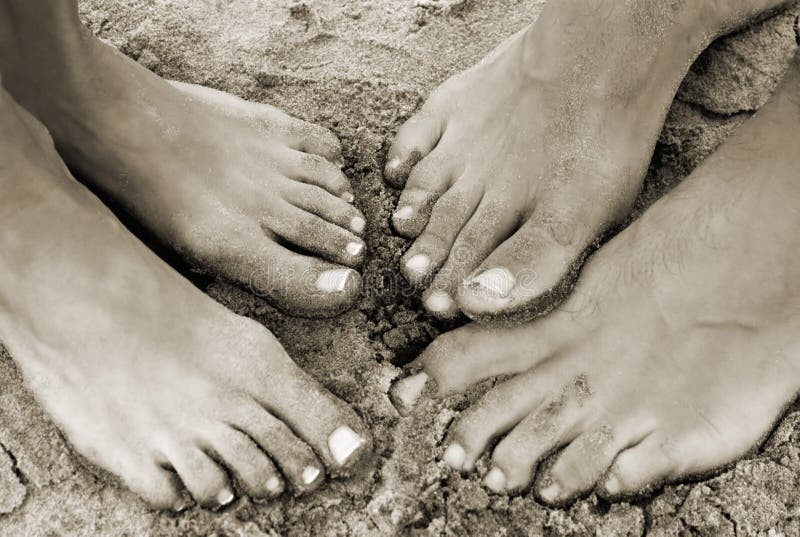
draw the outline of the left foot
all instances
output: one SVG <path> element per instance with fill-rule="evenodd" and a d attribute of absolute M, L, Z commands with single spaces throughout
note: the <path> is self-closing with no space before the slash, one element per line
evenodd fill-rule
<path fill-rule="evenodd" d="M 482 399 L 462 414 L 452 429 L 444 460 L 453 468 L 468 472 L 494 439 L 506 435 L 494 449 L 484 483 L 495 492 L 518 492 L 532 484 L 538 463 L 552 452 L 564 448 L 551 466 L 539 472 L 535 491 L 547 503 L 560 503 L 595 488 L 609 497 L 627 496 L 661 483 L 705 474 L 734 461 L 756 447 L 800 388 L 800 187 L 796 141 L 800 135 L 800 60 L 796 60 L 787 80 L 775 98 L 688 179 L 593 257 L 580 277 L 574 294 L 555 312 L 535 322 L 521 326 L 496 328 L 471 325 L 441 336 L 418 360 L 424 371 L 397 383 L 392 390 L 395 401 L 412 406 L 429 380 L 435 381 L 440 395 L 451 394 L 495 375 L 517 375 L 493 387 Z"/>
<path fill-rule="evenodd" d="M 15 60 L 4 52 L 2 68 L 10 93 L 49 128 L 62 156 L 81 179 L 126 210 L 161 241 L 173 247 L 197 267 L 242 284 L 284 310 L 302 314 L 333 314 L 352 304 L 358 294 L 361 279 L 355 270 L 365 258 L 364 217 L 353 205 L 353 192 L 340 168 L 342 156 L 338 139 L 326 129 L 291 117 L 271 106 L 252 103 L 208 88 L 165 81 L 89 34 L 51 46 L 49 64 L 28 59 Z M 40 92 L 42 86 L 53 86 L 52 91 Z"/>

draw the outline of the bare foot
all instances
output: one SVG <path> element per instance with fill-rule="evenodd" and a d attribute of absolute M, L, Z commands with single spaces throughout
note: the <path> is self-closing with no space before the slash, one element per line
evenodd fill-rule
<path fill-rule="evenodd" d="M 736 4 L 643 2 L 621 9 L 615 0 L 548 3 L 535 24 L 510 38 L 475 67 L 448 80 L 432 94 L 420 112 L 401 128 L 389 153 L 385 177 L 396 186 L 406 185 L 392 221 L 399 234 L 417 239 L 403 258 L 402 271 L 411 282 L 427 288 L 422 297 L 428 310 L 442 317 L 451 317 L 461 309 L 471 317 L 532 313 L 576 272 L 584 253 L 601 234 L 622 221 L 627 215 L 640 188 L 670 101 L 694 58 L 714 36 L 732 26 Z M 737 17 L 765 7 L 761 1 L 738 7 Z"/>
<path fill-rule="evenodd" d="M 73 40 L 65 30 L 63 41 L 52 45 L 50 59 L 12 62 L 12 58 L 4 57 L 9 92 L 49 128 L 63 157 L 81 179 L 136 217 L 148 230 L 186 256 L 195 265 L 244 285 L 288 312 L 306 314 L 331 314 L 350 306 L 360 290 L 360 277 L 354 269 L 365 259 L 364 218 L 354 206 L 352 189 L 340 168 L 342 156 L 338 139 L 325 129 L 291 117 L 271 106 L 246 102 L 232 95 L 188 84 L 170 84 L 89 34 Z M 58 90 L 44 94 L 36 88 L 57 84 Z"/>
<path fill-rule="evenodd" d="M 296 491 L 309 491 L 323 482 L 327 467 L 333 474 L 354 463 L 369 446 L 369 437 L 356 413 L 302 372 L 268 331 L 255 322 L 233 314 L 197 290 L 135 239 L 93 195 L 69 175 L 45 129 L 0 89 L 0 182 L 4 193 L 0 202 L 0 333 L 34 394 L 80 453 L 94 463 L 115 474 L 156 508 L 185 508 L 180 482 L 202 506 L 217 507 L 233 501 L 235 491 L 223 467 L 236 477 L 241 489 L 256 498 L 271 498 L 283 492 L 286 479 Z"/>
<path fill-rule="evenodd" d="M 453 393 L 497 374 L 517 375 L 497 385 L 461 416 L 453 427 L 444 460 L 455 469 L 469 471 L 494 439 L 504 436 L 494 449 L 485 482 L 493 491 L 518 491 L 528 487 L 542 458 L 563 447 L 551 468 L 540 472 L 536 490 L 546 502 L 558 503 L 597 487 L 611 497 L 633 494 L 663 482 L 702 475 L 733 462 L 759 444 L 800 387 L 800 193 L 797 140 L 800 135 L 800 59 L 775 98 L 690 177 L 592 258 L 580 277 L 574 295 L 555 312 L 531 324 L 504 328 L 469 326 L 442 336 L 419 358 L 424 371 L 395 385 L 394 397 L 410 406 L 431 378 L 441 394 Z"/>

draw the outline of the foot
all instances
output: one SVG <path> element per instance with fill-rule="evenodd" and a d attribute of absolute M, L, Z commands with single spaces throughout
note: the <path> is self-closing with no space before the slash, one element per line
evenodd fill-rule
<path fill-rule="evenodd" d="M 583 271 L 573 295 L 558 310 L 535 322 L 515 327 L 493 328 L 470 325 L 440 337 L 419 359 L 424 371 L 393 386 L 394 399 L 410 407 L 430 383 L 444 396 L 496 375 L 513 374 L 514 378 L 496 385 L 454 423 L 444 460 L 455 469 L 468 471 L 497 437 L 485 485 L 497 492 L 521 491 L 530 485 L 543 458 L 563 447 L 552 466 L 539 470 L 535 490 L 545 502 L 560 503 L 595 488 L 609 497 L 632 495 L 660 483 L 702 475 L 735 461 L 760 443 L 800 387 L 800 258 L 796 255 L 800 245 L 800 187 L 796 141 L 800 133 L 800 64 L 798 60 L 779 94 L 685 182 L 594 256 Z"/>
<path fill-rule="evenodd" d="M 616 1 L 550 2 L 535 24 L 507 40 L 475 67 L 446 81 L 431 96 L 420 112 L 401 128 L 389 153 L 385 174 L 392 185 L 405 186 L 392 219 L 398 233 L 416 240 L 402 259 L 402 271 L 412 283 L 426 288 L 422 298 L 428 310 L 442 317 L 453 317 L 460 309 L 472 318 L 536 312 L 577 270 L 585 251 L 606 231 L 625 219 L 640 188 L 668 107 L 691 62 L 715 34 L 709 28 L 723 28 L 719 13 L 700 3 L 670 8 L 659 2 L 644 2 L 629 10 L 618 10 Z"/>
<path fill-rule="evenodd" d="M 30 389 L 77 450 L 95 464 L 114 474 L 156 508 L 186 508 L 181 485 L 203 506 L 218 507 L 233 501 L 235 489 L 228 475 L 235 476 L 239 489 L 262 500 L 278 496 L 287 486 L 303 493 L 320 485 L 326 473 L 335 474 L 356 461 L 369 446 L 369 438 L 356 413 L 300 370 L 273 336 L 256 322 L 233 314 L 197 290 L 135 239 L 95 197 L 69 175 L 44 128 L 0 91 L 0 181 L 4 194 L 0 203 L 0 337 L 11 352 Z"/>
<path fill-rule="evenodd" d="M 352 188 L 340 169 L 342 156 L 338 139 L 326 129 L 295 119 L 268 105 L 250 103 L 221 92 L 192 85 L 166 82 L 92 36 L 84 36 L 79 46 L 61 46 L 51 61 L 62 65 L 36 74 L 20 68 L 8 67 L 15 74 L 6 76 L 11 93 L 50 128 L 62 156 L 83 181 L 138 219 L 146 229 L 187 257 L 196 266 L 245 285 L 287 312 L 303 314 L 331 314 L 350 306 L 359 292 L 360 277 L 354 269 L 364 261 L 365 245 L 361 237 L 366 221 L 353 204 Z M 57 79 L 59 90 L 43 96 L 32 88 L 42 85 L 41 76 Z"/>

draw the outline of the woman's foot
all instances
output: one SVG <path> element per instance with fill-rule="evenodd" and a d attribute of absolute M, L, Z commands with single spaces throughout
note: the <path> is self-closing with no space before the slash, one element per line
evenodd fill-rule
<path fill-rule="evenodd" d="M 272 498 L 288 487 L 300 492 L 318 487 L 327 471 L 333 474 L 354 463 L 369 446 L 369 435 L 354 411 L 301 371 L 271 334 L 255 322 L 233 314 L 197 290 L 134 238 L 93 195 L 69 175 L 45 129 L 0 89 L 0 184 L 4 193 L 0 201 L 0 338 L 12 353 L 30 388 L 79 452 L 95 464 L 119 476 L 131 488 L 155 507 L 181 509 L 187 505 L 179 483 L 203 506 L 218 507 L 233 501 L 235 490 L 227 474 L 235 476 L 241 490 L 257 498 Z"/>
<path fill-rule="evenodd" d="M 493 450 L 485 485 L 498 492 L 527 489 L 542 458 L 563 447 L 552 466 L 539 470 L 536 491 L 548 503 L 559 503 L 595 488 L 612 497 L 633 494 L 663 482 L 705 474 L 732 462 L 754 448 L 767 434 L 785 406 L 794 399 L 800 385 L 800 179 L 796 142 L 800 134 L 800 59 L 776 97 L 686 181 L 595 255 L 584 269 L 573 295 L 555 312 L 531 324 L 502 328 L 471 325 L 442 336 L 418 359 L 424 371 L 393 386 L 395 400 L 410 406 L 432 379 L 443 396 L 497 375 L 514 374 L 514 378 L 495 385 L 484 397 L 461 415 L 452 429 L 444 459 L 454 469 L 469 471 L 495 439 L 503 437 Z"/>
<path fill-rule="evenodd" d="M 586 2 L 549 2 L 535 24 L 509 39 L 475 67 L 448 80 L 433 93 L 420 112 L 401 128 L 389 154 L 385 175 L 392 184 L 405 187 L 392 221 L 399 234 L 416 239 L 402 260 L 402 271 L 412 283 L 427 287 L 423 297 L 426 308 L 436 315 L 449 318 L 461 310 L 472 317 L 535 312 L 578 268 L 584 253 L 602 233 L 626 218 L 642 182 L 669 104 L 694 58 L 712 38 L 745 14 L 780 2 L 751 2 L 745 10 L 713 3 L 642 2 L 620 9 L 617 0 L 593 0 Z"/>
<path fill-rule="evenodd" d="M 352 204 L 353 193 L 342 171 L 339 141 L 328 130 L 291 117 L 271 106 L 247 102 L 228 94 L 188 84 L 170 84 L 90 35 L 51 28 L 50 47 L 44 55 L 36 49 L 22 50 L 8 43 L 1 63 L 10 93 L 49 128 L 64 159 L 82 180 L 137 218 L 145 228 L 186 256 L 194 265 L 245 285 L 286 311 L 303 314 L 331 314 L 351 305 L 360 290 L 360 277 L 355 270 L 365 259 L 365 245 L 361 237 L 366 221 Z M 65 11 L 62 6 L 45 9 Z"/>

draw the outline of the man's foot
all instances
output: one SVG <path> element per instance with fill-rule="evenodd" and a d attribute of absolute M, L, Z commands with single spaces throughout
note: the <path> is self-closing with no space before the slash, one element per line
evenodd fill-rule
<path fill-rule="evenodd" d="M 448 80 L 433 93 L 420 112 L 401 128 L 389 153 L 385 175 L 392 184 L 405 187 L 392 221 L 399 234 L 417 239 L 402 259 L 402 270 L 411 283 L 428 287 L 422 297 L 427 309 L 442 317 L 452 317 L 460 309 L 472 317 L 533 312 L 576 272 L 583 254 L 600 235 L 625 219 L 640 188 L 666 113 L 679 84 L 697 54 L 731 18 L 722 7 L 695 3 L 642 2 L 619 10 L 618 1 L 594 0 L 587 2 L 549 2 L 535 24 L 507 40 L 477 66 Z"/>
<path fill-rule="evenodd" d="M 273 336 L 256 322 L 237 316 L 201 293 L 134 238 L 95 197 L 69 175 L 45 129 L 0 90 L 0 183 L 4 193 L 0 201 L 0 339 L 8 346 L 28 385 L 78 451 L 95 464 L 117 475 L 131 488 L 155 507 L 181 509 L 185 503 L 179 483 L 203 506 L 218 507 L 233 501 L 235 491 L 223 467 L 235 476 L 241 490 L 257 498 L 271 498 L 283 492 L 286 480 L 297 491 L 309 491 L 323 482 L 327 467 L 332 474 L 354 463 L 369 446 L 369 436 L 356 413 L 300 370 Z"/>
<path fill-rule="evenodd" d="M 493 387 L 481 400 L 465 411 L 454 425 L 444 459 L 451 467 L 468 472 L 494 439 L 504 436 L 494 449 L 485 484 L 494 491 L 519 491 L 531 485 L 537 465 L 551 452 L 563 448 L 552 467 L 539 471 L 536 489 L 541 498 L 553 504 L 568 500 L 599 485 L 599 491 L 613 497 L 632 494 L 660 483 L 700 475 L 729 464 L 756 446 L 767 434 L 784 407 L 794 399 L 800 384 L 800 179 L 796 142 L 800 133 L 800 60 L 776 97 L 686 181 L 595 255 L 583 271 L 574 294 L 559 309 L 534 323 L 498 329 L 471 325 L 441 336 L 418 361 L 425 370 L 394 385 L 394 399 L 410 407 L 431 379 L 443 396 L 497 375 L 517 375 Z"/>
<path fill-rule="evenodd" d="M 92 36 L 83 36 L 79 43 L 52 44 L 51 59 L 10 65 L 5 73 L 10 93 L 48 126 L 63 157 L 82 180 L 132 214 L 151 232 L 187 257 L 195 265 L 249 287 L 286 311 L 304 314 L 329 314 L 351 305 L 359 291 L 360 277 L 355 270 L 365 258 L 364 218 L 353 205 L 353 192 L 340 168 L 342 156 L 338 139 L 325 129 L 291 117 L 271 106 L 246 102 L 232 95 L 192 85 L 168 83 Z M 44 80 L 57 80 L 58 91 L 38 92 Z"/>

